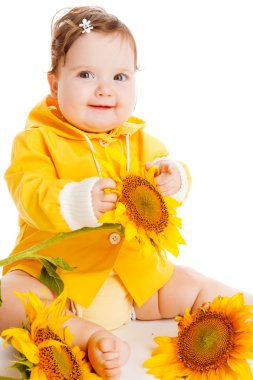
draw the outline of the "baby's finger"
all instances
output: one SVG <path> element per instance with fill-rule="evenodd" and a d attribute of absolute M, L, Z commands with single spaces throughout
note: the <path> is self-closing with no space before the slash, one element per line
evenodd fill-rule
<path fill-rule="evenodd" d="M 158 187 L 160 188 L 159 189 L 161 193 L 163 196 L 167 196 L 171 195 L 171 192 L 167 186 L 162 185 Z"/>
<path fill-rule="evenodd" d="M 103 213 L 107 211 L 109 211 L 115 208 L 115 203 L 113 202 L 100 202 L 99 207 L 99 212 Z"/>
<path fill-rule="evenodd" d="M 147 170 L 151 168 L 153 165 L 154 167 L 154 163 L 150 162 L 147 162 L 145 165 L 145 167 Z"/>
<path fill-rule="evenodd" d="M 102 194 L 100 196 L 100 200 L 103 202 L 114 202 L 114 204 L 117 200 L 117 196 L 116 194 L 112 192 L 106 193 L 103 191 L 101 191 Z"/>
<path fill-rule="evenodd" d="M 105 188 L 109 188 L 113 189 L 116 188 L 116 184 L 115 181 L 110 178 L 103 178 L 99 180 L 99 186 L 100 190 L 107 189 Z"/>
<path fill-rule="evenodd" d="M 156 183 L 158 186 L 164 186 L 162 185 L 166 186 L 170 184 L 172 179 L 171 175 L 168 173 L 163 173 L 159 174 L 156 178 L 155 177 Z"/>
<path fill-rule="evenodd" d="M 172 170 L 171 166 L 169 162 L 161 162 L 159 168 L 160 173 L 165 173 L 172 174 Z"/>

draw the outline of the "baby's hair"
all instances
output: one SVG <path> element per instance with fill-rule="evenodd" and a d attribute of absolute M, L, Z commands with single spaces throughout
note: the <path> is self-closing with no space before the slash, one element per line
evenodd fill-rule
<path fill-rule="evenodd" d="M 58 65 L 61 58 L 65 63 L 66 54 L 74 42 L 82 35 L 85 37 L 82 32 L 83 30 L 80 26 L 83 19 L 85 19 L 90 22 L 93 27 L 91 33 L 97 32 L 98 33 L 110 34 L 115 33 L 119 34 L 123 38 L 127 38 L 133 49 L 135 60 L 135 67 L 137 70 L 137 49 L 135 40 L 131 32 L 128 27 L 115 16 L 106 12 L 104 8 L 90 6 L 76 7 L 69 10 L 66 13 L 53 23 L 52 28 L 51 53 L 51 69 L 49 73 L 53 74 L 57 72 Z"/>

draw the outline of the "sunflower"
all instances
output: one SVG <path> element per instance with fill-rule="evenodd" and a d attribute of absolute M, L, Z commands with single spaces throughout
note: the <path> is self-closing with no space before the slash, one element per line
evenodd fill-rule
<path fill-rule="evenodd" d="M 244 299 L 242 294 L 238 293 L 232 297 L 216 297 L 213 301 L 199 308 L 195 313 L 191 314 L 190 309 L 187 309 L 183 317 L 177 317 L 179 329 L 178 337 L 174 338 L 166 337 L 158 337 L 154 339 L 158 346 L 153 352 L 151 357 L 144 364 L 145 367 L 150 368 L 148 372 L 163 380 L 171 380 L 184 378 L 188 380 L 213 380 L 217 379 L 222 380 L 253 380 L 252 372 L 247 360 L 253 358 L 251 351 L 253 348 L 253 322 L 249 320 L 253 315 L 249 310 L 253 307 L 244 304 Z"/>
<path fill-rule="evenodd" d="M 147 171 L 144 166 L 140 165 L 137 159 L 132 160 L 129 170 L 127 170 L 127 164 L 125 156 L 119 151 L 115 149 L 110 149 L 110 155 L 107 147 L 105 150 L 106 157 L 106 161 L 98 157 L 99 162 L 101 163 L 104 169 L 104 176 L 112 178 L 116 182 L 117 188 L 111 191 L 115 192 L 118 196 L 115 209 L 104 213 L 98 220 L 102 223 L 119 223 L 123 225 L 125 229 L 125 239 L 129 241 L 134 238 L 138 239 L 143 251 L 147 253 L 155 248 L 159 254 L 164 253 L 166 249 L 175 256 L 179 254 L 178 244 L 186 244 L 178 229 L 181 228 L 181 219 L 176 216 L 176 208 L 181 204 L 169 196 L 163 196 L 155 182 L 155 175 L 158 169 L 154 166 Z"/>
<path fill-rule="evenodd" d="M 10 339 L 11 344 L 20 354 L 13 367 L 17 368 L 27 378 L 33 380 L 67 380 L 101 379 L 96 374 L 92 373 L 90 365 L 85 358 L 85 353 L 80 350 L 77 346 L 72 347 L 73 337 L 67 327 L 62 328 L 62 324 L 72 316 L 67 314 L 65 307 L 66 303 L 66 295 L 63 293 L 50 304 L 43 304 L 39 297 L 32 292 L 26 293 L 16 293 L 23 303 L 26 311 L 27 323 L 23 328 L 10 328 L 3 331 L 1 335 L 5 338 L 5 343 Z"/>

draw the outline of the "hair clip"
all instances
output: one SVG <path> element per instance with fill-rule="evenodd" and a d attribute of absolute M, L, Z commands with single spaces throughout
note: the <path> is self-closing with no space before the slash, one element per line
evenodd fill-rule
<path fill-rule="evenodd" d="M 92 24 L 91 26 L 91 21 L 86 19 L 85 17 L 84 19 L 83 19 L 81 24 L 79 24 L 79 27 L 82 27 L 83 29 L 82 33 L 90 33 L 90 32 L 93 28 Z"/>

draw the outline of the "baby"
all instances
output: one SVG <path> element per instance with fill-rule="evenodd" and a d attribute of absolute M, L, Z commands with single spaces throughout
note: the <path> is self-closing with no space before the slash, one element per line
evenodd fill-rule
<path fill-rule="evenodd" d="M 98 7 L 78 7 L 70 10 L 56 21 L 53 28 L 51 51 L 52 65 L 48 75 L 51 94 L 33 108 L 29 115 L 25 130 L 16 136 L 13 146 L 12 162 L 5 175 L 10 191 L 19 212 L 20 228 L 13 254 L 48 238 L 59 232 L 73 231 L 85 227 L 100 227 L 99 219 L 104 213 L 115 209 L 118 200 L 114 175 L 105 175 L 103 163 L 110 156 L 125 156 L 126 168 L 121 161 L 109 160 L 115 173 L 120 176 L 121 170 L 129 170 L 133 158 L 146 169 L 157 166 L 156 185 L 163 196 L 169 196 L 181 203 L 186 197 L 189 187 L 189 174 L 184 164 L 169 159 L 167 150 L 160 141 L 144 132 L 145 123 L 141 119 L 131 116 L 136 102 L 136 91 L 137 51 L 135 41 L 130 31 L 120 20 Z M 93 368 L 103 379 L 115 380 L 120 378 L 121 368 L 128 359 L 130 351 L 127 343 L 121 340 L 108 331 L 119 327 L 133 319 L 142 320 L 155 320 L 182 315 L 187 307 L 197 308 L 205 301 L 211 300 L 218 295 L 234 295 L 237 291 L 185 267 L 175 266 L 168 260 L 162 259 L 153 246 L 145 256 L 136 237 L 126 240 L 123 233 L 109 224 L 107 228 L 90 231 L 43 250 L 43 255 L 63 257 L 70 265 L 78 268 L 72 272 L 59 271 L 69 299 L 68 306 L 74 316 L 66 323 L 74 335 L 74 343 L 86 351 Z M 13 295 L 13 290 L 24 292 L 33 291 L 43 298 L 54 299 L 55 294 L 39 282 L 41 267 L 39 261 L 25 260 L 4 268 L 2 283 L 3 305 L 0 309 L 1 330 L 13 326 L 20 326 L 25 317 L 21 302 Z M 253 296 L 245 295 L 246 303 L 253 303 Z"/>

